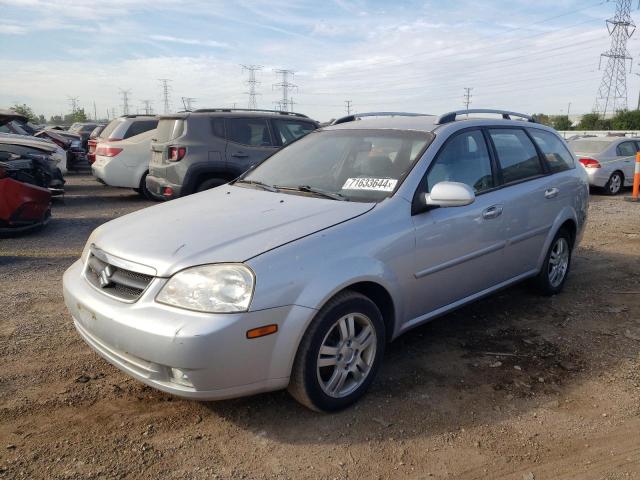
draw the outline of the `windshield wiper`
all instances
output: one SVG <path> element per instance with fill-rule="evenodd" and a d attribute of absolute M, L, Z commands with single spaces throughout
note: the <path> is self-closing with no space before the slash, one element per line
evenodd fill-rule
<path fill-rule="evenodd" d="M 233 182 L 234 184 L 238 183 L 251 185 L 259 187 L 263 189 L 264 190 L 272 192 L 278 192 L 278 189 L 274 186 L 258 181 L 254 180 L 239 179 Z"/>
<path fill-rule="evenodd" d="M 301 185 L 296 187 L 290 186 L 274 186 L 279 190 L 287 190 L 298 191 L 302 192 L 309 193 L 322 197 L 334 200 L 343 201 L 350 201 L 347 197 L 339 193 L 335 192 L 330 192 L 315 188 L 308 185 Z"/>

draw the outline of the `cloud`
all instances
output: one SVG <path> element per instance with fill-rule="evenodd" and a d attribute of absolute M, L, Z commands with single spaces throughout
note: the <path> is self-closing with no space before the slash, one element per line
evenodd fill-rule
<path fill-rule="evenodd" d="M 0 35 L 24 35 L 29 31 L 24 27 L 19 25 L 4 23 L 0 23 Z"/>
<path fill-rule="evenodd" d="M 156 41 L 176 43 L 188 45 L 195 45 L 208 47 L 221 48 L 228 48 L 231 46 L 227 43 L 210 40 L 204 40 L 192 39 L 177 37 L 166 35 L 150 35 L 149 38 Z"/>

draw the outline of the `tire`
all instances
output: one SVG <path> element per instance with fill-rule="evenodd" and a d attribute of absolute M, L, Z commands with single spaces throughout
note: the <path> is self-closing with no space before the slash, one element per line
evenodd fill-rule
<path fill-rule="evenodd" d="M 307 330 L 298 349 L 294 362 L 288 391 L 298 402 L 315 411 L 330 412 L 341 410 L 351 405 L 364 395 L 376 375 L 382 359 L 386 342 L 385 326 L 379 308 L 367 297 L 354 291 L 345 291 L 335 296 L 319 311 Z M 320 367 L 319 362 L 326 364 Z M 321 346 L 325 353 L 321 353 Z"/>
<path fill-rule="evenodd" d="M 551 296 L 561 292 L 568 276 L 571 264 L 573 243 L 571 234 L 567 229 L 561 228 L 554 238 L 547 253 L 541 270 L 535 279 L 535 284 L 542 295 L 547 296 Z"/>
<path fill-rule="evenodd" d="M 604 191 L 606 195 L 612 195 L 610 196 L 617 195 L 622 190 L 624 183 L 624 175 L 619 171 L 614 171 L 611 175 L 608 181 L 604 187 Z"/>
<path fill-rule="evenodd" d="M 146 180 L 148 173 L 149 172 L 145 172 L 142 177 L 138 188 L 134 189 L 139 195 L 141 197 L 148 200 L 154 200 L 153 196 L 151 194 L 146 185 Z"/>
<path fill-rule="evenodd" d="M 213 188 L 217 187 L 224 184 L 228 182 L 228 180 L 220 178 L 211 178 L 213 179 L 209 179 L 205 180 L 199 184 L 196 190 L 196 192 L 200 192 Z"/>

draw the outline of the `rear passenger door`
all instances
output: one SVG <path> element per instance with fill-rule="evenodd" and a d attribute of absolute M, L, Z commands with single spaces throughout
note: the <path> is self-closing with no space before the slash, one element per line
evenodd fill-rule
<path fill-rule="evenodd" d="M 277 150 L 274 140 L 269 127 L 269 122 L 263 118 L 239 118 L 235 117 L 226 119 L 226 135 L 228 140 L 225 153 L 227 165 L 232 169 L 241 173 L 253 166 L 261 162 Z"/>
<path fill-rule="evenodd" d="M 537 268 L 537 262 L 556 215 L 556 200 L 561 190 L 561 185 L 555 185 L 555 180 L 547 176 L 547 168 L 540 157 L 532 140 L 523 128 L 495 127 L 487 130 L 495 153 L 500 172 L 502 188 L 507 206 L 504 210 L 505 238 L 507 245 L 505 249 L 505 260 L 502 265 L 508 278 L 512 278 L 529 273 Z"/>

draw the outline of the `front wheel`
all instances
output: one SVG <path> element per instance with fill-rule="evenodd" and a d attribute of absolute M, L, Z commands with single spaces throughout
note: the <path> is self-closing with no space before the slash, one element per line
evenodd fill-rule
<path fill-rule="evenodd" d="M 555 236 L 548 251 L 542 268 L 535 280 L 538 288 L 543 295 L 548 296 L 554 295 L 560 292 L 563 288 L 570 269 L 572 250 L 572 239 L 570 234 L 567 230 L 563 228 Z"/>
<path fill-rule="evenodd" d="M 318 411 L 336 411 L 347 407 L 362 397 L 373 380 L 380 365 L 386 341 L 385 326 L 379 309 L 369 298 L 356 292 L 347 291 L 337 295 L 324 306 L 316 316 L 302 340 L 295 359 L 288 391 L 298 401 L 309 408 Z"/>

